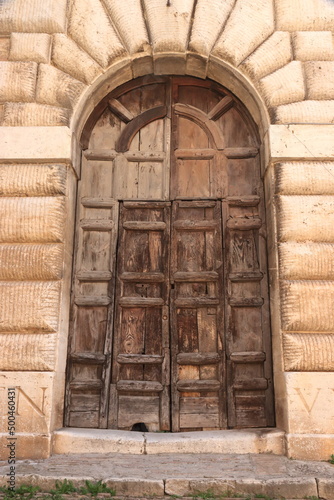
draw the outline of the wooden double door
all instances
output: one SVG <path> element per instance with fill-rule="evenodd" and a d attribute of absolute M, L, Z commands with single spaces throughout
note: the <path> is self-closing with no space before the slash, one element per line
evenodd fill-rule
<path fill-rule="evenodd" d="M 147 78 L 128 83 L 107 96 L 87 123 L 83 136 L 82 176 L 79 186 L 76 245 L 72 297 L 71 330 L 68 358 L 65 425 L 76 427 L 131 429 L 143 423 L 149 431 L 176 431 L 273 426 L 274 422 L 263 194 L 259 168 L 258 141 L 254 124 L 239 102 L 224 89 L 209 81 L 175 77 Z"/>

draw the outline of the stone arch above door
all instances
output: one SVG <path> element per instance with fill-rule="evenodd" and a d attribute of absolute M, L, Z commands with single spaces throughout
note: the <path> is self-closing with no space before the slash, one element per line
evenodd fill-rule
<path fill-rule="evenodd" d="M 73 289 L 71 340 L 69 350 L 67 389 L 67 425 L 78 427 L 102 427 L 129 429 L 135 424 L 144 423 L 149 430 L 191 430 L 270 426 L 274 424 L 267 280 L 263 191 L 260 175 L 259 140 L 255 126 L 247 111 L 234 96 L 214 82 L 187 77 L 145 77 L 123 85 L 104 98 L 87 122 L 82 138 L 84 148 L 78 202 L 76 256 Z"/>

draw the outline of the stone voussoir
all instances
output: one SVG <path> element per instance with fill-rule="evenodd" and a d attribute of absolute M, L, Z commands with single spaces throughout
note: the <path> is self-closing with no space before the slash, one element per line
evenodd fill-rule
<path fill-rule="evenodd" d="M 75 104 L 86 87 L 85 85 L 62 71 L 52 66 L 44 64 L 39 65 L 36 99 L 38 103 L 67 108 L 72 108 Z"/>
<path fill-rule="evenodd" d="M 196 5 L 189 46 L 189 50 L 196 52 L 203 55 L 208 56 L 217 38 L 222 26 L 224 25 L 234 5 L 234 0 L 228 0 L 222 3 L 220 0 L 198 0 Z"/>
<path fill-rule="evenodd" d="M 0 101 L 4 102 L 8 101 L 21 102 L 29 102 L 34 101 L 35 97 L 37 69 L 37 63 L 33 62 L 23 62 L 1 61 L 0 64 Z"/>
<path fill-rule="evenodd" d="M 15 32 L 25 32 L 46 33 L 65 32 L 66 26 L 67 0 L 14 0 L 16 1 L 1 2 L 0 7 L 0 33 L 5 34 Z"/>
<path fill-rule="evenodd" d="M 184 53 L 187 47 L 188 34 L 190 29 L 191 20 L 194 0 L 185 0 L 179 3 L 173 2 L 169 6 L 159 0 L 143 0 L 144 6 L 154 53 L 161 52 L 179 52 Z"/>
<path fill-rule="evenodd" d="M 291 46 L 290 35 L 288 32 L 276 31 L 240 65 L 240 69 L 246 72 L 254 79 L 259 79 L 275 71 L 291 62 L 292 58 L 292 50 Z"/>
<path fill-rule="evenodd" d="M 86 84 L 91 83 L 98 75 L 102 73 L 102 68 L 94 59 L 78 46 L 75 42 L 65 35 L 61 34 L 57 34 L 53 36 L 52 55 L 52 61 L 56 67 L 76 79 Z"/>
<path fill-rule="evenodd" d="M 242 2 L 237 2 L 235 7 L 228 20 L 220 37 L 213 50 L 212 54 L 228 61 L 237 66 L 268 38 L 274 31 L 274 9 L 272 0 L 258 0 L 255 5 L 252 0 L 245 0 Z"/>
<path fill-rule="evenodd" d="M 125 48 L 119 39 L 113 27 L 110 19 L 107 15 L 102 5 L 100 0 L 74 0 L 72 5 L 71 12 L 69 19 L 69 33 L 75 42 L 104 68 L 110 65 L 113 60 L 127 53 Z"/>
<path fill-rule="evenodd" d="M 14 61 L 34 61 L 38 63 L 48 63 L 50 59 L 51 40 L 51 36 L 45 33 L 12 33 L 11 36 L 9 60 Z"/>
<path fill-rule="evenodd" d="M 118 0 L 104 0 L 104 3 L 109 13 L 111 18 L 116 26 L 121 37 L 127 47 L 130 54 L 134 54 L 137 52 L 143 52 L 149 48 L 149 39 L 141 6 L 140 0 L 134 0 L 131 2 L 121 2 Z M 137 26 L 135 30 L 133 30 L 133 26 Z"/>
<path fill-rule="evenodd" d="M 332 2 L 321 1 L 317 0 L 280 0 L 275 2 L 276 14 L 276 21 L 277 29 L 291 31 L 291 32 L 304 30 L 307 31 L 332 30 L 334 19 L 334 11 Z"/>
<path fill-rule="evenodd" d="M 298 31 L 293 33 L 292 34 L 293 48 L 294 50 L 295 58 L 300 61 L 317 61 L 334 60 L 334 49 L 333 36 L 331 31 Z"/>
<path fill-rule="evenodd" d="M 298 101 L 302 101 L 305 97 L 305 89 L 302 63 L 298 61 L 293 61 L 260 80 L 260 88 L 267 103 L 271 107 Z"/>
<path fill-rule="evenodd" d="M 307 93 L 309 100 L 319 100 L 323 99 L 325 100 L 334 99 L 334 61 L 309 61 L 304 63 L 305 74 L 306 78 Z"/>

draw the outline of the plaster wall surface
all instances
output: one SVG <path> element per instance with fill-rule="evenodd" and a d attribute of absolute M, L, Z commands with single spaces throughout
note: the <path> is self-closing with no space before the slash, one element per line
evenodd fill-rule
<path fill-rule="evenodd" d="M 277 426 L 287 433 L 287 454 L 296 458 L 307 458 L 327 459 L 334 449 L 334 404 L 330 403 L 334 393 L 334 271 L 333 267 L 334 243 L 334 49 L 333 45 L 334 5 L 331 0 L 235 0 L 172 0 L 170 7 L 164 0 L 130 0 L 5 0 L 0 3 L 0 206 L 1 213 L 0 246 L 1 345 L 0 372 L 2 393 L 15 384 L 22 407 L 17 431 L 23 435 L 18 453 L 23 457 L 47 456 L 51 451 L 51 433 L 62 426 L 64 380 L 66 360 L 76 181 L 80 174 L 80 134 L 90 112 L 109 91 L 130 79 L 147 74 L 185 74 L 212 79 L 225 86 L 245 104 L 258 126 L 263 146 L 262 162 L 267 204 L 269 268 Z M 6 398 L 1 398 L 1 440 L 6 438 Z"/>

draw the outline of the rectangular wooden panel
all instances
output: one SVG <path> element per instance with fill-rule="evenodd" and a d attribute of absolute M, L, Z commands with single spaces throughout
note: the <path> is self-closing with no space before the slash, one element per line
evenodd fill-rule
<path fill-rule="evenodd" d="M 152 430 L 159 428 L 159 407 L 160 401 L 158 396 L 119 396 L 118 421 L 123 428 L 131 428 L 134 424 L 143 422 Z"/>

